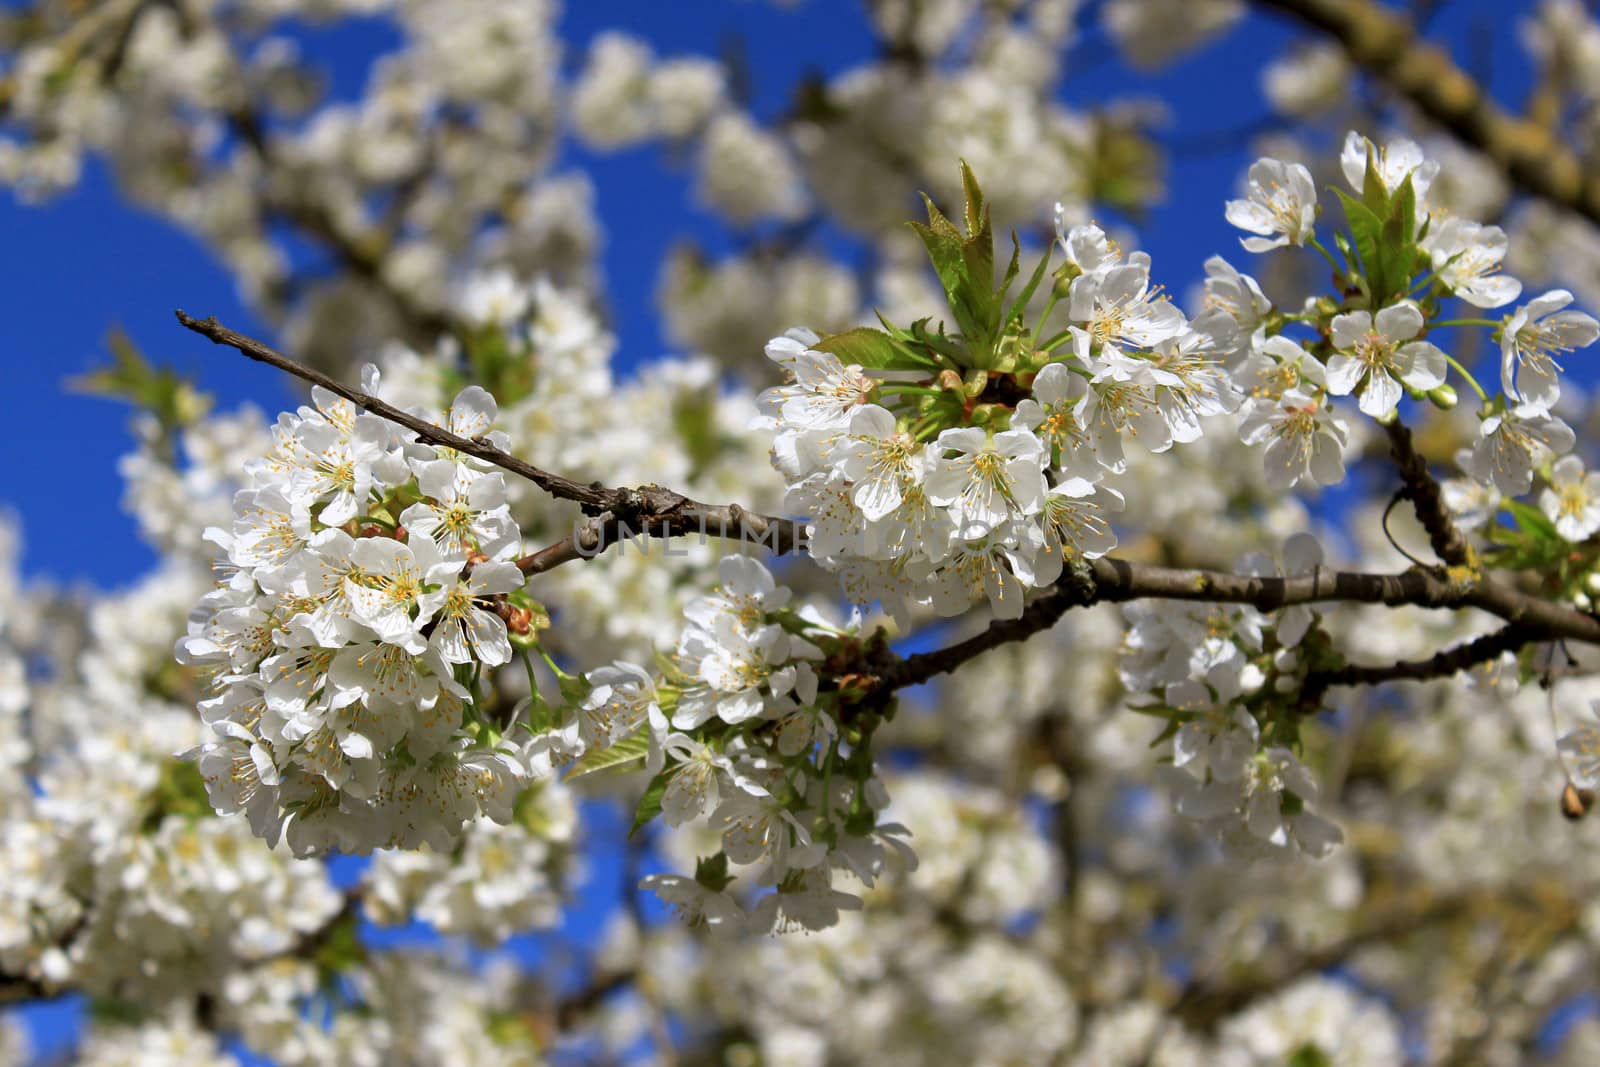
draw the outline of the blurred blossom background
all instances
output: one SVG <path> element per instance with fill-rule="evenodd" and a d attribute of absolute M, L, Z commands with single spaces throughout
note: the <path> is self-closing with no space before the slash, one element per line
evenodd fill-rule
<path fill-rule="evenodd" d="M 746 430 L 756 392 L 779 382 L 762 346 L 795 325 L 822 331 L 941 315 L 944 297 L 911 230 L 924 192 L 955 215 L 963 159 L 982 181 L 1000 234 L 1018 233 L 1027 265 L 1055 238 L 1055 209 L 1151 256 L 1153 278 L 1191 314 L 1203 305 L 1207 259 L 1221 254 L 1286 309 L 1327 288 L 1327 267 L 1310 253 L 1252 257 L 1222 213 L 1261 154 L 1304 163 L 1329 186 L 1346 132 L 1413 139 L 1441 166 L 1432 197 L 1441 212 L 1504 225 L 1525 299 L 1558 285 L 1600 308 L 1600 231 L 1459 140 L 1291 8 L 1242 0 L 171 0 L 9 0 L 0 11 L 0 225 L 6 256 L 0 363 L 10 447 L 0 492 L 11 564 L 0 586 L 0 631 L 22 651 L 11 686 L 33 729 L 0 796 L 0 1063 L 622 1063 L 1327 1067 L 1432 1064 L 1600 1063 L 1600 871 L 1594 825 L 1561 820 L 1555 739 L 1600 691 L 1584 677 L 1552 690 L 1447 682 L 1359 692 L 1310 728 L 1327 812 L 1348 841 L 1329 859 L 1275 858 L 1241 869 L 1174 816 L 1152 772 L 1157 721 L 1125 711 L 1123 615 L 1104 604 L 908 694 L 888 738 L 894 814 L 910 828 L 922 866 L 869 895 L 865 912 L 822 934 L 725 940 L 674 924 L 668 907 L 632 887 L 642 873 L 691 870 L 711 831 L 627 833 L 641 782 L 622 777 L 546 789 L 506 834 L 484 829 L 459 851 L 291 861 L 181 792 L 169 756 L 196 743 L 193 702 L 170 651 L 209 575 L 199 531 L 227 520 L 232 483 L 278 413 L 305 401 L 298 383 L 180 328 L 173 310 L 217 318 L 353 383 L 369 359 L 402 388 L 440 382 L 454 329 L 528 318 L 540 340 L 538 365 L 493 367 L 515 452 L 576 478 L 671 487 L 777 511 L 783 494 L 762 433 Z M 1134 460 L 1122 555 L 1219 569 L 1311 528 L 1334 560 L 1386 572 L 1406 567 L 1378 525 L 1394 479 L 1372 428 L 1352 435 L 1349 482 L 1321 494 L 1271 494 L 1254 455 L 1233 439 Z M 1543 125 L 1595 173 L 1600 151 L 1600 23 L 1577 0 L 1350 3 L 1410 22 L 1501 107 Z M 641 555 L 550 576 L 554 654 L 582 668 L 672 647 L 685 601 L 713 580 L 715 558 L 703 545 L 673 563 Z M 1427 655 L 1483 628 L 1433 613 L 1341 607 L 1329 624 L 1358 660 Z M 1467 406 L 1418 422 L 1421 449 L 1443 474 L 1477 429 Z M 1561 409 L 1593 461 L 1592 352 L 1571 357 Z M 1495 381 L 1499 353 L 1480 335 L 1453 354 Z M 924 618 L 908 650 L 973 629 Z M 799 595 L 832 608 L 834 590 L 795 565 Z M 571 510 L 523 525 L 559 537 Z M 1400 540 L 1427 543 L 1405 515 Z M 514 489 L 519 519 L 538 503 Z"/>

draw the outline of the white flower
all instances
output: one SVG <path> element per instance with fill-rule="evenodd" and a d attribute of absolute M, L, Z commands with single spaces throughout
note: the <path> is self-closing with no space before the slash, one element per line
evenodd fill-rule
<path fill-rule="evenodd" d="M 466 576 L 449 585 L 434 617 L 434 630 L 428 644 L 448 663 L 458 664 L 476 661 L 491 667 L 510 662 L 512 652 L 505 624 L 501 617 L 483 607 L 482 598 L 513 592 L 524 584 L 524 576 L 513 562 L 484 562 L 474 566 Z"/>
<path fill-rule="evenodd" d="M 413 653 L 419 653 L 426 643 L 420 632 L 448 596 L 440 584 L 452 580 L 465 563 L 460 557 L 442 557 L 431 541 L 420 538 L 414 546 L 384 537 L 357 538 L 349 556 L 355 572 L 344 577 L 344 593 L 350 604 L 351 617 L 374 631 L 382 641 L 400 646 Z"/>
<path fill-rule="evenodd" d="M 758 880 L 760 884 L 772 885 L 784 880 L 791 871 L 813 867 L 828 853 L 825 845 L 813 842 L 805 829 L 782 801 L 774 797 L 738 793 L 723 802 L 713 816 L 711 825 L 723 834 L 723 850 L 731 862 L 743 865 L 766 862 Z"/>
<path fill-rule="evenodd" d="M 1148 382 L 1127 372 L 1122 365 L 1108 361 L 1096 361 L 1091 357 L 1086 361 L 1094 363 L 1096 372 L 1075 413 L 1080 424 L 1088 431 L 1098 462 L 1112 473 L 1120 473 L 1127 467 L 1122 437 L 1129 436 L 1154 454 L 1172 447 L 1172 438 L 1167 420 Z"/>
<path fill-rule="evenodd" d="M 969 427 L 944 430 L 936 440 L 940 450 L 957 453 L 954 457 L 939 459 L 923 484 L 929 501 L 952 508 L 959 526 L 994 530 L 1015 515 L 1036 515 L 1042 507 L 1046 486 L 1042 471 L 1046 459 L 1040 440 L 1025 429 L 1008 430 L 991 436 L 983 428 Z"/>
<path fill-rule="evenodd" d="M 1585 313 L 1563 309 L 1573 301 L 1572 293 L 1554 289 L 1536 298 L 1514 312 L 1501 331 L 1502 386 L 1506 394 L 1526 406 L 1549 410 L 1559 396 L 1559 373 L 1563 369 L 1554 357 L 1592 344 L 1600 335 L 1600 322 Z"/>
<path fill-rule="evenodd" d="M 309 507 L 305 501 L 291 501 L 275 488 L 240 491 L 233 499 L 232 535 L 227 547 L 230 563 L 242 569 L 271 568 L 283 565 L 309 544 L 311 537 Z"/>
<path fill-rule="evenodd" d="M 578 739 L 587 748 L 606 748 L 662 716 L 653 677 L 641 667 L 622 660 L 587 672 L 585 678 L 592 688 L 577 710 L 574 727 Z"/>
<path fill-rule="evenodd" d="M 404 510 L 398 518 L 410 535 L 429 538 L 443 552 L 465 557 L 476 552 L 493 559 L 515 553 L 520 543 L 520 532 L 506 505 L 504 478 L 498 472 L 480 473 L 445 459 L 414 463 L 419 487 L 426 498 Z"/>
<path fill-rule="evenodd" d="M 1480 308 L 1499 307 L 1517 298 L 1522 288 L 1520 281 L 1499 272 L 1507 250 L 1507 236 L 1499 226 L 1486 226 L 1458 217 L 1450 217 L 1428 235 L 1425 245 L 1438 278 L 1456 295 L 1468 303 Z"/>
<path fill-rule="evenodd" d="M 728 757 L 685 735 L 675 733 L 666 737 L 663 748 L 678 761 L 671 769 L 662 797 L 662 814 L 669 826 L 678 826 L 698 818 L 708 810 L 716 807 L 721 797 L 725 779 L 735 789 L 758 796 L 767 795 L 765 789 L 736 772 L 733 762 Z"/>
<path fill-rule="evenodd" d="M 1283 566 L 1281 570 L 1266 552 L 1247 553 L 1236 565 L 1236 573 L 1256 577 L 1280 577 L 1311 573 L 1324 563 L 1324 551 L 1314 535 L 1303 532 L 1290 536 L 1285 542 L 1282 551 Z M 1309 605 L 1297 604 L 1280 609 L 1276 614 L 1276 634 L 1280 648 L 1289 649 L 1299 644 L 1316 619 Z"/>
<path fill-rule="evenodd" d="M 1332 323 L 1332 341 L 1337 350 L 1329 359 L 1326 367 L 1327 389 L 1332 395 L 1347 395 L 1360 388 L 1359 409 L 1376 419 L 1395 410 L 1403 393 L 1401 383 L 1420 391 L 1431 390 L 1444 382 L 1447 364 L 1443 352 L 1429 342 L 1412 340 L 1421 330 L 1425 321 L 1418 307 L 1407 300 L 1380 310 L 1375 317 L 1365 310 L 1336 315 Z"/>
<path fill-rule="evenodd" d="M 1086 379 L 1063 363 L 1049 363 L 1036 373 L 1031 387 L 1032 395 L 1018 403 L 1012 416 L 1011 428 L 1030 430 L 1041 442 L 1048 455 L 1050 466 L 1065 472 L 1069 477 L 1093 483 L 1101 480 L 1104 471 L 1097 461 L 1086 428 L 1079 423 L 1076 408 L 1088 391 Z"/>
<path fill-rule="evenodd" d="M 1124 501 L 1120 493 L 1107 488 L 1091 489 L 1092 497 L 1075 492 L 1071 481 L 1050 488 L 1039 521 L 1044 541 L 1033 558 L 1032 584 L 1041 589 L 1053 585 L 1067 562 L 1078 559 L 1095 559 L 1107 554 L 1118 546 L 1116 534 L 1103 512 L 1122 509 Z"/>
<path fill-rule="evenodd" d="M 1575 783 L 1586 788 L 1600 787 L 1600 726 L 1587 722 L 1559 738 L 1557 749 L 1570 758 L 1569 766 Z M 1591 713 L 1600 720 L 1600 702 L 1592 702 L 1590 707 Z"/>
<path fill-rule="evenodd" d="M 1419 218 L 1424 214 L 1423 207 L 1424 197 L 1439 169 L 1438 162 L 1425 159 L 1421 149 L 1415 142 L 1401 138 L 1378 148 L 1357 132 L 1350 131 L 1341 150 L 1341 167 L 1348 184 L 1359 193 L 1363 190 L 1367 165 L 1369 148 L 1375 152 L 1379 178 L 1387 191 L 1393 194 L 1410 174 L 1418 206 Z"/>
<path fill-rule="evenodd" d="M 930 601 L 935 612 L 944 618 L 965 614 L 977 598 L 986 598 L 996 618 L 1018 618 L 1022 615 L 1025 586 L 1033 584 L 1032 556 L 1039 550 L 1037 544 L 1025 548 L 1003 527 L 973 541 L 958 540 L 939 564 L 918 561 L 909 569 L 918 579 L 918 588 Z M 1018 527 L 1019 533 L 1037 538 L 1041 535 L 1034 526 Z"/>
<path fill-rule="evenodd" d="M 1101 228 L 1091 223 L 1081 224 L 1066 230 L 1066 213 L 1062 204 L 1056 203 L 1054 217 L 1057 239 L 1068 262 L 1076 266 L 1082 275 L 1100 274 L 1121 262 L 1120 255 Z"/>
<path fill-rule="evenodd" d="M 774 930 L 780 932 L 794 928 L 816 931 L 826 929 L 837 924 L 841 910 L 859 911 L 863 907 L 860 898 L 833 888 L 831 872 L 824 866 L 809 868 L 797 877 L 798 885 L 793 888 L 785 888 L 761 898 L 750 918 L 750 930 L 755 931 Z"/>
<path fill-rule="evenodd" d="M 1207 310 L 1221 311 L 1236 323 L 1242 338 L 1248 340 L 1272 308 L 1272 304 L 1264 294 L 1255 279 L 1238 271 L 1221 256 L 1211 256 L 1204 264 L 1207 275 L 1204 284 L 1204 305 Z"/>
<path fill-rule="evenodd" d="M 1073 322 L 1082 324 L 1095 343 L 1114 348 L 1124 345 L 1137 349 L 1148 349 L 1181 333 L 1187 325 L 1184 314 L 1158 291 L 1150 289 L 1148 257 L 1136 252 L 1127 264 L 1108 268 L 1101 273 L 1081 275 L 1072 282 L 1069 297 L 1069 315 Z"/>
<path fill-rule="evenodd" d="M 1221 324 L 1231 331 L 1231 319 L 1207 316 L 1207 320 L 1197 320 L 1195 329 L 1159 344 L 1147 359 L 1138 361 L 1138 376 L 1149 382 L 1173 442 L 1188 443 L 1199 439 L 1203 432 L 1200 419 L 1237 410 L 1242 397 L 1216 357 L 1219 346 L 1206 328 Z"/>
<path fill-rule="evenodd" d="M 1343 838 L 1342 831 L 1310 810 L 1305 805 L 1317 799 L 1318 787 L 1310 773 L 1291 752 L 1275 746 L 1261 754 L 1251 765 L 1244 816 L 1247 829 L 1257 838 L 1280 847 L 1293 845 L 1314 858 L 1324 858 Z"/>
<path fill-rule="evenodd" d="M 731 619 L 742 631 L 753 632 L 761 627 L 765 613 L 782 609 L 790 602 L 792 594 L 788 588 L 777 584 L 771 573 L 760 561 L 748 556 L 733 554 L 720 559 L 718 566 L 718 586 L 712 594 L 691 600 L 684 609 L 685 618 L 706 632 L 715 633 L 720 619 Z"/>
<path fill-rule="evenodd" d="M 857 408 L 849 423 L 849 434 L 834 453 L 838 467 L 853 483 L 852 498 L 867 520 L 876 522 L 896 510 L 904 499 L 906 488 L 920 479 L 921 468 L 917 461 L 922 448 L 913 437 L 898 430 L 895 417 L 887 410 L 875 404 Z"/>
<path fill-rule="evenodd" d="M 763 412 L 779 414 L 788 428 L 804 430 L 846 430 L 855 408 L 867 402 L 876 382 L 864 374 L 859 366 L 846 366 L 834 355 L 807 348 L 795 352 L 789 344 L 778 346 L 776 341 L 767 347 L 769 356 L 778 360 L 793 377 L 793 384 L 767 389 L 757 399 Z"/>
<path fill-rule="evenodd" d="M 1335 485 L 1344 479 L 1343 451 L 1346 440 L 1347 425 L 1334 414 L 1329 405 L 1297 390 L 1291 390 L 1276 398 L 1251 401 L 1240 424 L 1240 435 L 1245 444 L 1254 445 L 1266 441 L 1263 461 L 1268 487 L 1281 490 L 1290 488 L 1303 479 L 1320 486 Z"/>
<path fill-rule="evenodd" d="M 504 329 L 521 320 L 527 313 L 530 306 L 530 292 L 510 271 L 502 267 L 486 272 L 473 275 L 461 289 L 456 304 L 466 322 L 477 327 L 489 326 Z"/>
<path fill-rule="evenodd" d="M 1540 494 L 1540 506 L 1546 516 L 1552 521 L 1561 537 L 1573 543 L 1585 541 L 1600 528 L 1600 472 L 1585 473 L 1582 459 L 1573 455 L 1567 455 L 1556 461 L 1551 469 L 1550 486 Z"/>
<path fill-rule="evenodd" d="M 1552 455 L 1561 455 L 1571 450 L 1575 442 L 1575 434 L 1564 422 L 1540 410 L 1524 406 L 1498 412 L 1483 420 L 1468 463 L 1464 469 L 1480 480 L 1491 484 L 1508 496 L 1519 496 L 1531 489 L 1533 470 Z"/>
<path fill-rule="evenodd" d="M 1240 239 L 1246 250 L 1257 254 L 1287 245 L 1302 245 L 1313 232 L 1317 211 L 1316 186 L 1308 169 L 1302 165 L 1262 157 L 1249 168 L 1247 198 L 1228 201 L 1225 211 L 1227 221 L 1236 227 L 1261 236 Z"/>
<path fill-rule="evenodd" d="M 1204 781 L 1208 776 L 1221 782 L 1237 782 L 1246 774 L 1251 758 L 1256 754 L 1260 729 L 1255 719 L 1240 705 L 1224 703 L 1210 708 L 1185 722 L 1173 738 L 1173 765 Z M 1211 704 L 1210 694 L 1205 694 L 1202 706 Z M 1202 688 L 1198 682 L 1190 684 L 1197 690 Z"/>
<path fill-rule="evenodd" d="M 1473 477 L 1457 477 L 1444 480 L 1441 484 L 1442 497 L 1446 506 L 1453 515 L 1458 526 L 1465 530 L 1475 529 L 1490 520 L 1500 510 L 1503 494 L 1491 483 L 1487 484 Z M 1468 448 L 1456 452 L 1455 463 L 1464 471 L 1472 466 L 1472 450 Z"/>
<path fill-rule="evenodd" d="M 299 419 L 285 413 L 274 430 L 277 445 L 256 471 L 263 482 L 281 486 L 292 501 L 314 508 L 321 504 L 316 517 L 327 526 L 338 527 L 364 510 L 375 483 L 375 467 L 385 459 L 392 434 L 388 424 L 372 415 L 357 415 L 347 424 Z"/>
<path fill-rule="evenodd" d="M 734 898 L 725 891 L 713 891 L 691 878 L 673 874 L 652 874 L 642 879 L 639 884 L 641 888 L 651 890 L 673 907 L 680 920 L 689 927 L 705 927 L 716 934 L 738 933 L 744 925 L 746 914 Z"/>
<path fill-rule="evenodd" d="M 1254 342 L 1248 358 L 1234 372 L 1235 382 L 1244 393 L 1247 402 L 1276 401 L 1292 389 L 1312 394 L 1326 386 L 1325 368 L 1297 342 L 1281 334 Z"/>
<path fill-rule="evenodd" d="M 677 654 L 699 684 L 693 685 L 682 693 L 671 723 L 679 730 L 695 728 L 714 716 L 736 724 L 764 714 L 768 708 L 764 688 L 778 697 L 794 686 L 794 668 L 779 668 L 789 657 L 789 639 L 782 627 L 772 623 L 746 632 L 733 617 L 718 618 L 712 631 L 693 626 L 685 630 Z"/>

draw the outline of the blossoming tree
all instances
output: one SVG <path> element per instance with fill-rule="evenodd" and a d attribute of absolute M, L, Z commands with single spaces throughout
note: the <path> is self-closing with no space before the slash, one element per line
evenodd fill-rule
<path fill-rule="evenodd" d="M 81 994 L 93 1008 L 76 1054 L 85 1063 L 557 1063 L 1238 1065 L 1595 1063 L 1600 1022 L 1584 1020 L 1600 951 L 1586 813 L 1600 782 L 1594 646 L 1600 645 L 1600 492 L 1577 369 L 1600 334 L 1600 179 L 1589 178 L 1600 27 L 1578 3 L 1548 0 L 1523 25 L 1540 84 L 1524 116 L 1487 97 L 1416 22 L 1371 0 L 1261 0 L 1320 36 L 1265 72 L 1277 115 L 1222 215 L 1240 241 L 1197 265 L 1154 264 L 1123 217 L 1158 195 L 1158 140 L 1126 107 L 1073 111 L 1056 90 L 1076 39 L 1111 38 L 1133 65 L 1159 66 L 1227 31 L 1249 6 L 1232 0 L 870 2 L 877 59 L 798 88 L 783 118 L 764 124 L 743 105 L 736 64 L 656 56 L 639 38 L 603 34 L 564 81 L 552 8 L 510 0 L 155 3 L 42 3 L 6 17 L 0 176 L 30 197 L 71 186 L 85 157 L 106 156 L 129 195 L 208 240 L 281 335 L 277 348 L 210 316 L 177 312 L 180 327 L 307 387 L 296 411 L 227 413 L 128 344 L 85 384 L 136 403 L 141 449 L 125 463 L 129 507 L 164 558 L 158 572 L 87 607 L 6 576 L 0 587 L 0 998 L 15 1005 Z M 704 354 L 613 372 L 584 178 L 551 169 L 569 133 L 599 151 L 657 140 L 691 163 L 699 199 L 752 241 L 724 260 L 685 250 L 662 266 L 661 307 L 672 337 Z M 401 32 L 354 104 L 324 100 L 285 20 L 379 13 Z M 603 895 L 605 927 L 533 962 L 517 942 Z M 825 222 L 859 242 L 869 269 L 851 272 L 811 233 Z M 0 1062 L 27 1062 L 26 1034 L 11 1020 Z M 388 927 L 426 931 L 423 948 L 393 946 Z M 1170 295 L 1189 269 L 1205 271 L 1192 301 Z"/>

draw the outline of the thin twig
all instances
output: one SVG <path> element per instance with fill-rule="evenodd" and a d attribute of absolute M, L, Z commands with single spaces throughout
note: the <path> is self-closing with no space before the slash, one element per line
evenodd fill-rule
<path fill-rule="evenodd" d="M 1469 544 L 1456 525 L 1444 503 L 1441 488 L 1428 469 L 1425 459 L 1416 451 L 1410 430 L 1397 418 L 1385 426 L 1392 454 L 1405 485 L 1404 496 L 1410 500 L 1419 520 L 1428 534 L 1433 551 L 1446 564 L 1453 567 L 1472 566 L 1472 552 Z"/>
<path fill-rule="evenodd" d="M 576 502 L 592 515 L 612 514 L 611 522 L 587 526 L 599 539 L 587 547 L 581 532 L 523 562 L 525 571 L 536 573 L 585 554 L 600 551 L 619 539 L 638 534 L 661 537 L 695 534 L 739 539 L 764 546 L 779 554 L 793 550 L 802 540 L 802 527 L 791 520 L 751 513 L 737 505 L 708 505 L 660 487 L 612 488 L 596 483 L 581 483 L 537 467 L 495 447 L 483 438 L 468 439 L 347 385 L 256 340 L 220 324 L 214 317 L 201 320 L 177 310 L 179 323 L 198 334 L 344 398 L 362 409 L 413 431 L 421 441 L 478 458 L 529 481 L 555 497 Z"/>

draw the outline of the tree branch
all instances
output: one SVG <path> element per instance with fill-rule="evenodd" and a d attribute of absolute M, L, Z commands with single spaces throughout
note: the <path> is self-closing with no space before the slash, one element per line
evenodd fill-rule
<path fill-rule="evenodd" d="M 1350 667 L 1328 673 L 1324 685 L 1372 684 L 1393 679 L 1442 677 L 1533 642 L 1563 638 L 1600 645 L 1600 619 L 1487 580 L 1460 583 L 1420 567 L 1393 576 L 1319 569 L 1308 575 L 1285 578 L 1243 576 L 1212 571 L 1175 569 L 1105 558 L 1078 563 L 1074 572 L 1065 572 L 1059 585 L 1030 602 L 1019 619 L 996 621 L 977 635 L 941 649 L 897 659 L 875 673 L 880 687 L 897 688 L 917 684 L 951 671 L 990 648 L 1029 637 L 1054 625 L 1069 609 L 1095 603 L 1158 599 L 1247 604 L 1266 611 L 1301 604 L 1349 602 L 1451 609 L 1478 608 L 1512 623 L 1495 633 L 1425 660 L 1379 667 Z"/>
<path fill-rule="evenodd" d="M 1247 604 L 1265 612 L 1299 604 L 1350 602 L 1446 609 L 1477 608 L 1510 623 L 1495 635 L 1414 663 L 1344 668 L 1318 679 L 1323 686 L 1445 675 L 1535 641 L 1567 639 L 1600 646 L 1600 619 L 1482 577 L 1455 577 L 1444 571 L 1419 567 L 1394 575 L 1317 570 L 1294 577 L 1245 576 L 1221 572 L 1170 568 L 1102 558 L 1073 563 L 1056 586 L 1029 601 L 1019 618 L 997 620 L 981 633 L 936 651 L 876 660 L 867 666 L 876 696 L 944 674 L 990 649 L 1052 627 L 1067 610 L 1100 602 L 1160 599 Z M 735 538 L 763 545 L 780 555 L 803 544 L 804 526 L 792 520 L 749 512 L 737 504 L 706 505 L 659 486 L 623 489 L 578 482 L 540 469 L 479 439 L 467 439 L 355 389 L 210 319 L 198 320 L 178 310 L 178 321 L 191 330 L 347 399 L 363 409 L 412 430 L 423 441 L 477 457 L 584 507 L 590 518 L 565 539 L 518 560 L 524 573 L 539 574 L 576 559 L 588 558 L 625 539 L 641 535 L 665 538 L 694 534 Z M 1445 561 L 1471 561 L 1470 549 L 1442 506 L 1437 485 L 1412 446 L 1409 431 L 1397 423 L 1389 429 L 1396 460 L 1437 550 Z"/>
<path fill-rule="evenodd" d="M 1409 21 L 1371 0 L 1255 0 L 1260 7 L 1280 11 L 1336 39 L 1352 63 L 1403 96 L 1423 114 L 1490 159 L 1523 191 L 1544 198 L 1600 225 L 1600 177 L 1588 175 L 1581 160 L 1569 150 L 1557 132 L 1504 111 L 1444 51 L 1420 39 Z"/>
<path fill-rule="evenodd" d="M 612 488 L 596 483 L 582 483 L 543 470 L 495 447 L 483 438 L 468 439 L 342 383 L 316 369 L 288 357 L 261 342 L 223 326 L 213 317 L 202 320 L 177 310 L 179 323 L 219 345 L 230 346 L 249 358 L 274 367 L 335 394 L 365 410 L 413 431 L 421 441 L 470 455 L 532 482 L 553 496 L 578 503 L 593 516 L 611 515 L 609 521 L 587 525 L 567 540 L 521 562 L 527 572 L 536 573 L 603 548 L 631 535 L 678 536 L 689 534 L 734 538 L 765 545 L 779 555 L 793 550 L 802 540 L 802 527 L 791 520 L 754 514 L 736 505 L 708 505 L 661 487 Z"/>
<path fill-rule="evenodd" d="M 1319 703 L 1323 693 L 1332 686 L 1372 685 L 1399 680 L 1423 681 L 1448 677 L 1482 663 L 1488 662 L 1509 651 L 1515 651 L 1542 638 L 1536 633 L 1514 623 L 1423 659 L 1397 662 L 1381 666 L 1350 665 L 1307 675 L 1303 692 L 1312 703 Z"/>
<path fill-rule="evenodd" d="M 1416 451 L 1410 430 L 1396 418 L 1384 427 L 1390 442 L 1392 454 L 1405 487 L 1402 494 L 1411 502 L 1420 522 L 1429 535 L 1431 547 L 1440 560 L 1452 567 L 1471 567 L 1473 558 L 1471 547 L 1456 525 L 1444 503 L 1440 486 L 1430 472 L 1424 458 Z"/>

